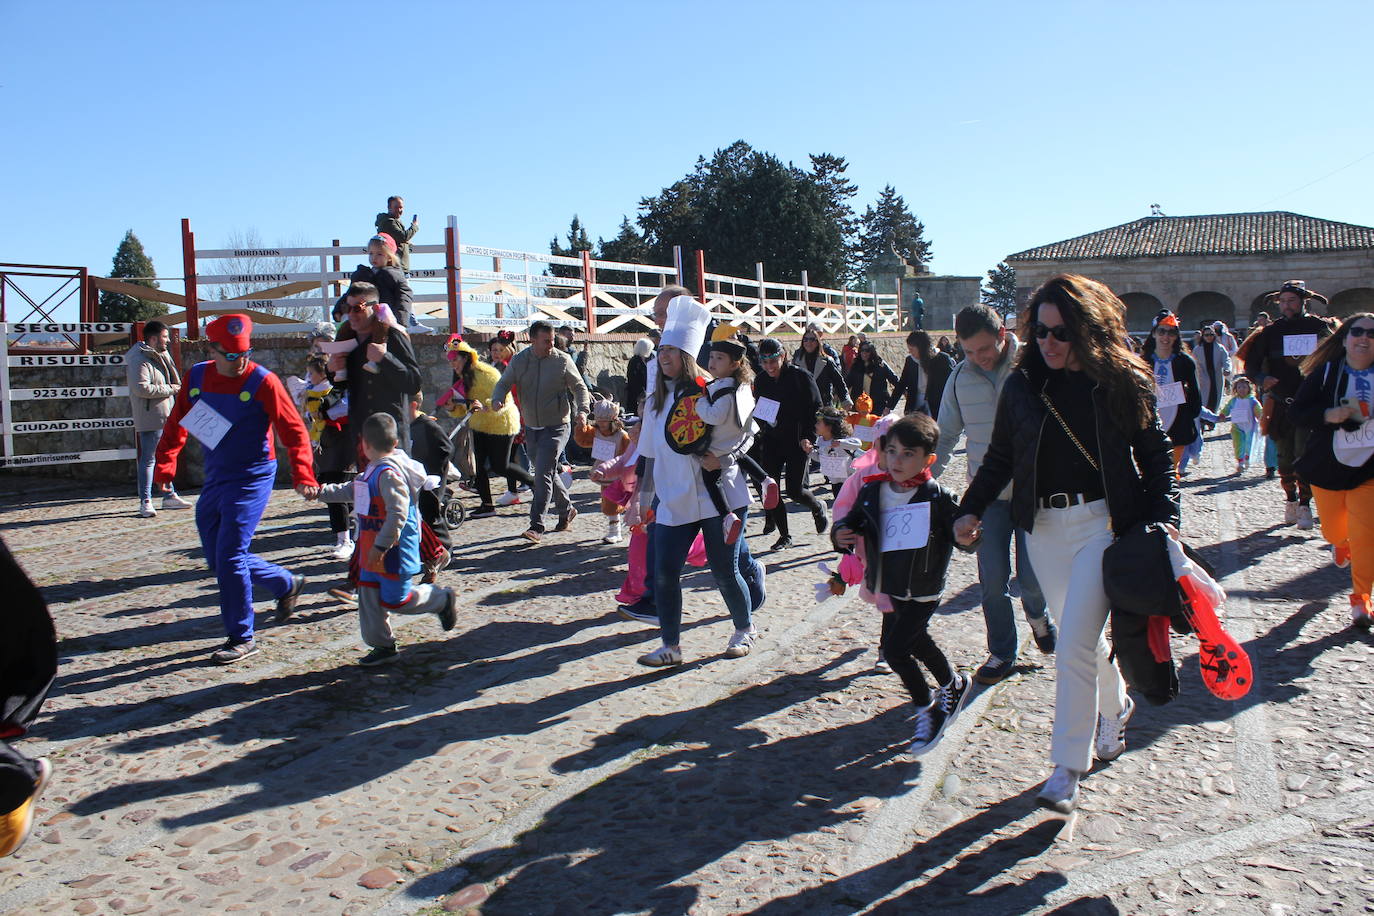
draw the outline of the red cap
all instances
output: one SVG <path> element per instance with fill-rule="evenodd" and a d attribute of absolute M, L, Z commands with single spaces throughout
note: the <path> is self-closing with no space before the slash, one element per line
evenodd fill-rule
<path fill-rule="evenodd" d="M 1171 313 L 1164 316 L 1157 322 L 1156 327 L 1162 326 L 1166 327 L 1179 328 L 1179 321 L 1176 315 Z"/>
<path fill-rule="evenodd" d="M 206 327 L 206 335 L 208 339 L 217 344 L 229 353 L 241 353 L 251 349 L 252 322 L 247 314 L 226 314 L 217 318 Z"/>
<path fill-rule="evenodd" d="M 390 235 L 386 233 L 379 233 L 372 237 L 369 241 L 381 242 L 384 246 L 391 254 L 395 254 L 397 250 L 397 244 L 394 238 Z"/>

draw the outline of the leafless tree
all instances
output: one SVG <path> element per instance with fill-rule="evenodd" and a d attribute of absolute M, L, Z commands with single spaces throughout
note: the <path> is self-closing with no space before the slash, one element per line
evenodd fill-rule
<path fill-rule="evenodd" d="M 318 262 L 315 258 L 275 255 L 263 253 L 224 259 L 216 262 L 214 273 L 250 276 L 277 276 L 287 274 L 318 271 Z M 235 229 L 226 237 L 223 247 L 237 251 L 269 252 L 292 248 L 313 247 L 309 240 L 299 235 L 274 245 L 265 245 L 256 226 L 243 229 Z M 317 321 L 322 313 L 317 305 L 291 305 L 293 299 L 318 298 L 320 294 L 317 287 L 311 290 L 274 300 L 276 304 L 265 310 L 302 322 Z M 223 300 L 245 297 L 257 291 L 284 285 L 285 281 L 262 280 L 264 281 L 231 283 L 201 288 L 210 296 Z"/>

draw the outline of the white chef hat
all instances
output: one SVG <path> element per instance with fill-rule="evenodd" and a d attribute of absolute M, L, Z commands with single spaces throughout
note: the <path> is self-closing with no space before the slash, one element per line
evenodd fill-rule
<path fill-rule="evenodd" d="M 660 346 L 672 346 L 689 354 L 695 358 L 703 345 L 710 321 L 710 314 L 707 308 L 689 296 L 677 296 L 669 302 L 666 324 L 660 342 Z"/>

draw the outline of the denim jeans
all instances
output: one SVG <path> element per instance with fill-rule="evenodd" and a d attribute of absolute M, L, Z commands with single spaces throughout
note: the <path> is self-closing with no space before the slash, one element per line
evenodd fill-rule
<path fill-rule="evenodd" d="M 138 492 L 140 500 L 151 500 L 153 477 L 156 458 L 156 450 L 161 434 L 160 430 L 140 431 L 136 433 L 138 458 L 136 459 Z M 171 495 L 176 492 L 170 484 L 164 495 Z"/>
<path fill-rule="evenodd" d="M 738 550 L 737 564 L 748 593 L 751 613 L 759 611 L 766 599 L 765 569 L 762 564 L 751 555 L 746 537 L 742 536 L 735 542 Z M 646 573 L 643 594 L 639 600 L 649 606 L 655 605 L 655 588 L 658 530 L 660 526 L 651 523 L 647 531 L 646 558 Z M 747 517 L 747 508 L 737 513 L 743 522 Z M 657 500 L 653 505 L 657 509 Z"/>
<path fill-rule="evenodd" d="M 530 528 L 537 532 L 544 532 L 543 516 L 547 507 L 551 490 L 556 512 L 561 516 L 565 515 L 571 507 L 568 491 L 559 474 L 558 459 L 570 435 L 570 425 L 566 424 L 536 429 L 525 427 L 526 445 L 534 463 L 533 475 L 534 479 L 533 494 L 530 510 Z"/>
<path fill-rule="evenodd" d="M 655 583 L 654 596 L 663 644 L 679 646 L 682 615 L 681 575 L 692 543 L 698 531 L 702 532 L 709 566 L 737 630 L 745 630 L 751 626 L 751 597 L 741 572 L 742 538 L 731 544 L 725 544 L 723 520 L 721 516 L 715 516 L 679 526 L 655 525 Z"/>
<path fill-rule="evenodd" d="M 989 653 L 1007 661 L 1015 660 L 1019 641 L 1010 590 L 1011 562 L 1010 554 L 1013 531 L 1009 500 L 996 500 L 988 506 L 982 517 L 982 539 L 976 552 Z M 1016 573 L 1020 587 L 1024 612 L 1028 620 L 1043 617 L 1046 612 L 1046 603 L 1029 558 L 1024 529 L 1015 531 L 1016 553 Z"/>

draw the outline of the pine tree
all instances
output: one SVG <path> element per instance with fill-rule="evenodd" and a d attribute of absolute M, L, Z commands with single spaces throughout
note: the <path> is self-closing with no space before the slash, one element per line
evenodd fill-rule
<path fill-rule="evenodd" d="M 981 292 L 981 299 L 983 303 L 995 309 L 1004 317 L 1014 312 L 1017 306 L 1016 295 L 1016 280 L 1015 271 L 1006 261 L 997 264 L 995 268 L 989 271 Z"/>
<path fill-rule="evenodd" d="M 555 236 L 550 243 L 550 253 L 555 256 L 574 258 L 579 258 L 582 251 L 592 251 L 593 247 L 589 239 L 588 234 L 578 215 L 574 214 L 571 220 L 567 236 L 567 247 L 564 246 L 559 238 Z M 548 270 L 548 275 L 558 277 L 571 278 L 580 276 L 580 269 L 572 266 L 550 264 Z M 565 294 L 562 293 L 551 293 L 555 298 Z M 573 295 L 576 291 L 570 291 L 565 295 Z M 566 287 L 550 289 L 567 289 Z"/>
<path fill-rule="evenodd" d="M 862 253 L 858 244 L 859 220 L 849 200 L 858 193 L 858 188 L 844 174 L 847 170 L 848 164 L 845 157 L 825 153 L 809 155 L 812 165 L 811 178 L 824 193 L 830 215 L 840 230 L 843 250 L 844 267 L 841 273 L 841 281 L 848 284 L 862 276 Z"/>
<path fill-rule="evenodd" d="M 909 210 L 904 200 L 891 185 L 886 185 L 875 204 L 867 208 L 861 220 L 859 242 L 864 270 L 877 258 L 885 252 L 889 232 L 896 251 L 909 265 L 922 269 L 929 263 L 931 256 L 931 244 L 923 238 L 924 227 Z"/>
<path fill-rule="evenodd" d="M 154 289 L 159 288 L 156 280 L 148 279 L 156 276 L 154 266 L 134 232 L 129 229 L 115 252 L 109 277 Z M 100 321 L 131 322 L 147 320 L 167 313 L 166 305 L 155 300 L 135 298 L 117 293 L 102 290 L 99 301 Z"/>
<path fill-rule="evenodd" d="M 647 263 L 648 247 L 643 236 L 635 227 L 628 217 L 624 216 L 620 225 L 618 235 L 609 241 L 599 238 L 596 247 L 596 258 L 598 259 L 631 263 Z"/>

